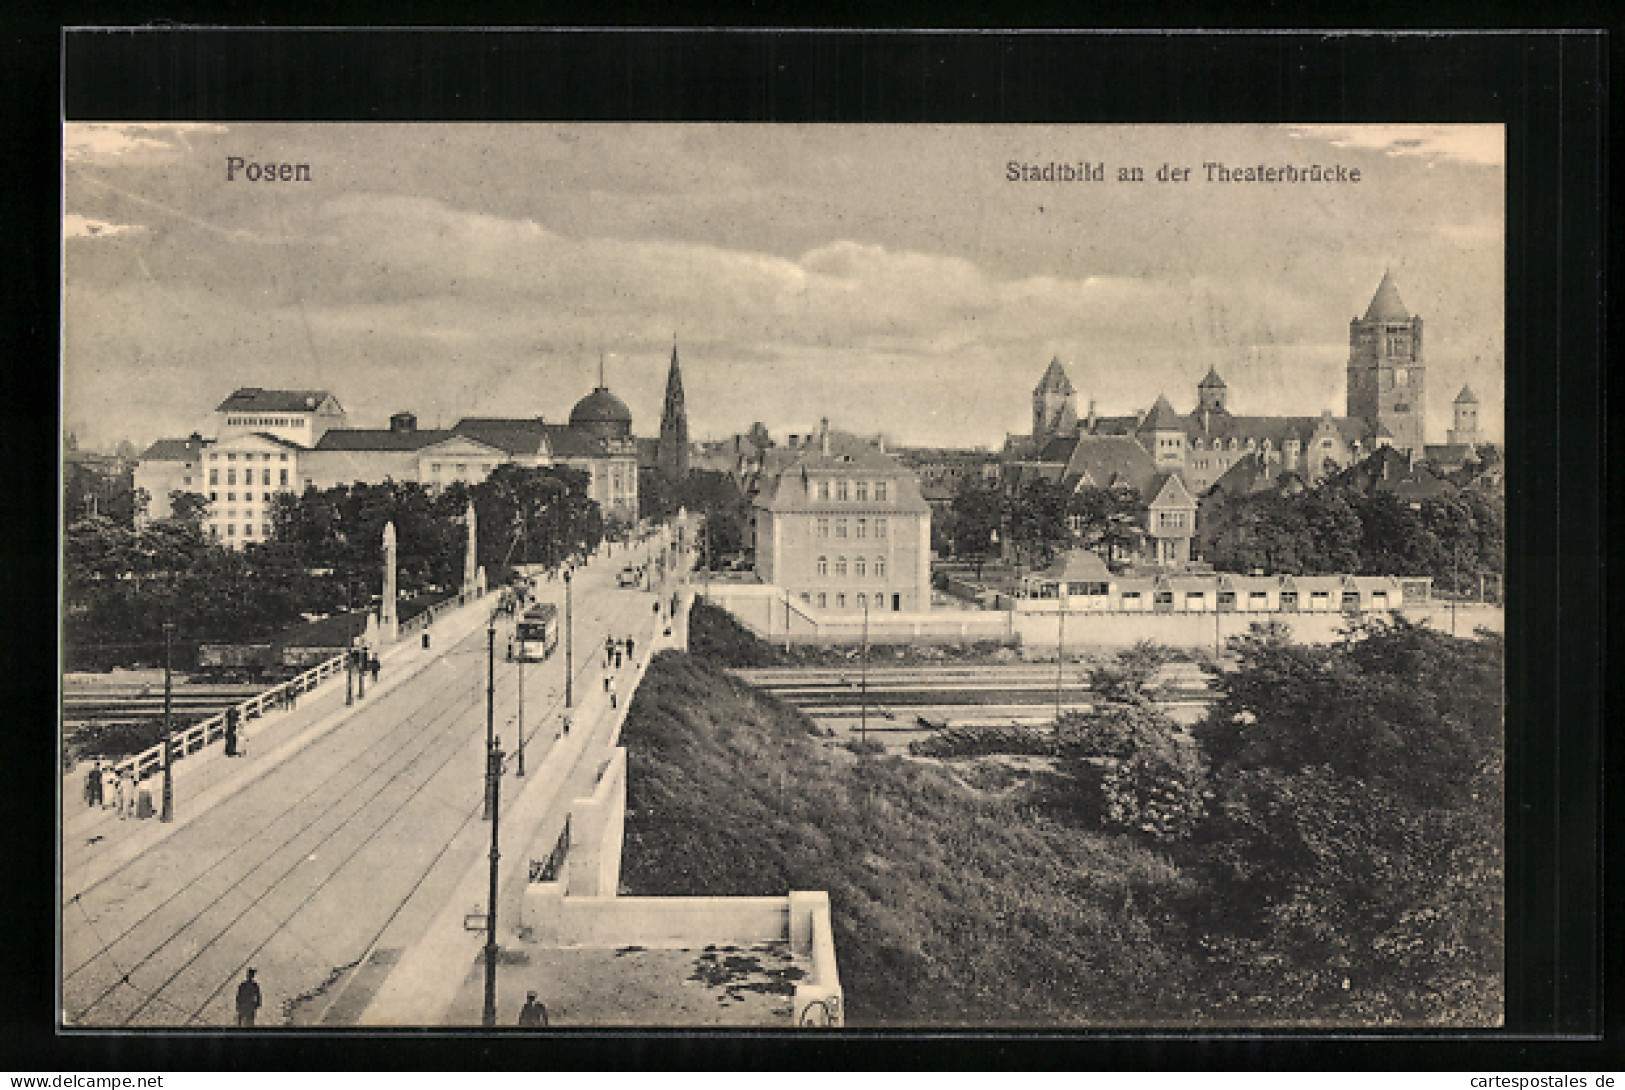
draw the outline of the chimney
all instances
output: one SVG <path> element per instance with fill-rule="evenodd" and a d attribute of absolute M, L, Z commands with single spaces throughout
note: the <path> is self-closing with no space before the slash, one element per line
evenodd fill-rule
<path fill-rule="evenodd" d="M 1088 428 L 1092 432 L 1096 424 L 1097 419 L 1096 412 L 1096 400 L 1092 398 L 1089 400 L 1086 421 Z"/>
<path fill-rule="evenodd" d="M 828 456 L 830 452 L 829 435 L 829 423 L 827 417 L 822 417 L 820 423 L 820 434 L 819 438 L 822 455 Z"/>
<path fill-rule="evenodd" d="M 883 454 L 887 452 L 887 442 L 885 434 L 878 435 L 877 444 L 879 452 Z"/>
<path fill-rule="evenodd" d="M 399 412 L 390 417 L 390 431 L 397 434 L 407 434 L 415 432 L 417 425 L 416 416 L 409 412 Z"/>

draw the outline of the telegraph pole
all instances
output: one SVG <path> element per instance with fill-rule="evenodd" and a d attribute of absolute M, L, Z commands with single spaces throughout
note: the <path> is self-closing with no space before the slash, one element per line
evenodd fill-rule
<path fill-rule="evenodd" d="M 165 644 L 163 773 L 160 822 L 173 822 L 173 785 L 172 774 L 173 752 L 172 719 L 172 640 L 173 624 L 166 621 L 163 625 Z"/>
<path fill-rule="evenodd" d="M 864 611 L 862 657 L 860 672 L 860 736 L 862 748 L 866 748 L 867 706 L 867 676 L 869 607 L 865 598 Z"/>
<path fill-rule="evenodd" d="M 1057 668 L 1055 698 L 1056 718 L 1058 723 L 1061 716 L 1064 661 L 1064 625 L 1066 614 L 1066 607 L 1065 584 L 1062 588 L 1062 595 L 1059 600 L 1058 643 Z"/>
<path fill-rule="evenodd" d="M 499 842 L 499 800 L 502 751 L 498 745 L 488 749 L 487 798 L 491 805 L 491 845 L 489 855 L 489 877 L 486 945 L 484 949 L 485 963 L 483 1025 L 490 1028 L 496 1025 L 496 967 L 498 951 L 497 938 L 497 917 Z"/>

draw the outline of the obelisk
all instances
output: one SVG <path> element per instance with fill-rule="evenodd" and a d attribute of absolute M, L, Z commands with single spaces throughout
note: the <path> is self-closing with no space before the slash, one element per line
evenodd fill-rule
<path fill-rule="evenodd" d="M 465 557 L 465 568 L 462 588 L 465 599 L 472 599 L 476 593 L 477 551 L 476 546 L 477 523 L 474 505 L 470 499 L 465 520 L 468 528 L 467 546 Z"/>
<path fill-rule="evenodd" d="M 392 521 L 387 523 L 383 533 L 383 592 L 379 623 L 381 644 L 393 644 L 398 638 L 399 633 L 397 603 L 397 544 L 395 528 Z"/>

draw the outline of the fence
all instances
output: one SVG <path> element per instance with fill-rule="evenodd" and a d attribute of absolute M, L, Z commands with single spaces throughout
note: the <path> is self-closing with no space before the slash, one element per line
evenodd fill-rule
<path fill-rule="evenodd" d="M 399 624 L 398 629 L 399 636 L 403 637 L 419 629 L 426 628 L 438 617 L 465 604 L 468 595 L 461 593 L 455 596 L 447 598 L 433 604 L 426 609 Z"/>
<path fill-rule="evenodd" d="M 345 656 L 339 654 L 288 681 L 173 735 L 172 739 L 173 759 L 180 760 L 205 748 L 212 743 L 224 737 L 226 718 L 233 711 L 237 712 L 242 723 L 263 716 L 268 709 L 283 706 L 290 695 L 308 692 L 345 669 Z M 115 775 L 131 769 L 138 781 L 163 771 L 165 743 L 161 742 L 115 765 Z"/>

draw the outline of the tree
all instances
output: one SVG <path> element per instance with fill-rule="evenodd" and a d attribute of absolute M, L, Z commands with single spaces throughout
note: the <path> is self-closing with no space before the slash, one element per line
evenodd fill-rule
<path fill-rule="evenodd" d="M 585 472 L 567 467 L 525 467 L 505 462 L 471 490 L 479 523 L 479 558 L 491 577 L 503 563 L 557 564 L 574 555 L 587 553 L 596 548 L 604 537 L 605 524 L 598 505 L 589 495 L 590 480 Z"/>
<path fill-rule="evenodd" d="M 1061 485 L 1043 478 L 1036 478 L 1023 484 L 1009 500 L 1009 525 L 1012 542 L 1029 563 L 1036 566 L 1048 561 L 1057 549 L 1064 548 L 1071 538 L 1067 520 L 1068 498 Z"/>
<path fill-rule="evenodd" d="M 1003 523 L 1005 512 L 1005 502 L 1000 492 L 984 485 L 979 478 L 966 476 L 962 481 L 952 503 L 952 517 L 954 521 L 954 547 L 956 555 L 977 557 L 978 561 L 995 551 L 995 536 Z"/>

